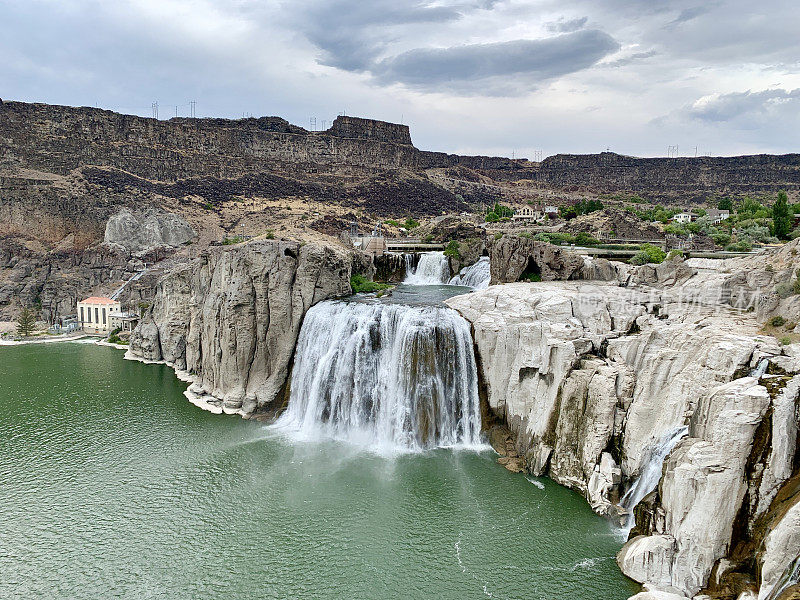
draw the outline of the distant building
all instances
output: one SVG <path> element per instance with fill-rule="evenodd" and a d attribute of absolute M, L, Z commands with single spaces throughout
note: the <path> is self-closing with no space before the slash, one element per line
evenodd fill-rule
<path fill-rule="evenodd" d="M 527 206 L 519 209 L 515 211 L 514 215 L 512 216 L 512 220 L 527 221 L 538 221 L 542 219 L 543 215 L 542 211 L 539 209 Z"/>
<path fill-rule="evenodd" d="M 708 209 L 706 215 L 710 220 L 712 224 L 719 224 L 724 220 L 730 217 L 730 210 Z"/>
<path fill-rule="evenodd" d="M 546 206 L 545 205 L 544 211 L 545 215 L 550 218 L 556 218 L 559 216 L 559 212 L 558 207 L 550 205 Z"/>
<path fill-rule="evenodd" d="M 109 316 L 109 325 L 112 330 L 119 329 L 122 331 L 132 331 L 138 323 L 139 319 L 139 315 L 135 313 L 125 312 L 111 312 Z"/>
<path fill-rule="evenodd" d="M 696 217 L 692 213 L 688 212 L 682 212 L 674 215 L 673 217 L 673 221 L 679 223 L 689 223 L 693 221 Z"/>
<path fill-rule="evenodd" d="M 87 332 L 94 333 L 106 334 L 111 331 L 111 313 L 121 313 L 121 302 L 105 297 L 90 297 L 77 303 L 77 317 L 82 329 Z"/>

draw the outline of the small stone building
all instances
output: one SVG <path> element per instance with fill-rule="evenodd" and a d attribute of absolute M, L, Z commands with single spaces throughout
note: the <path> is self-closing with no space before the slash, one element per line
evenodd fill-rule
<path fill-rule="evenodd" d="M 121 303 L 110 298 L 104 297 L 89 297 L 77 303 L 77 313 L 78 321 L 85 332 L 90 333 L 107 334 L 112 330 L 111 323 L 111 313 L 121 313 Z"/>
<path fill-rule="evenodd" d="M 519 221 L 538 221 L 543 218 L 543 214 L 541 210 L 537 208 L 527 206 L 519 209 L 515 211 L 514 215 L 512 216 L 512 220 Z"/>

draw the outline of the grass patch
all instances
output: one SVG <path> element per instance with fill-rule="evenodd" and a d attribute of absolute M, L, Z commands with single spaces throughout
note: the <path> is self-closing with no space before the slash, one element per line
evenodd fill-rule
<path fill-rule="evenodd" d="M 389 284 L 379 283 L 366 279 L 363 275 L 356 274 L 350 277 L 350 282 L 351 288 L 353 293 L 369 293 L 376 292 L 393 287 Z"/>

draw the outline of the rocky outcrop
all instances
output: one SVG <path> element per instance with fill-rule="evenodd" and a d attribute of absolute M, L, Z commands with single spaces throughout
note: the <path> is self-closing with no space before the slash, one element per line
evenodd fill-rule
<path fill-rule="evenodd" d="M 631 212 L 613 208 L 606 208 L 602 210 L 579 216 L 566 222 L 561 231 L 576 233 L 583 232 L 601 239 L 605 237 L 632 240 L 663 240 L 665 236 L 663 231 L 651 224 L 643 221 Z"/>
<path fill-rule="evenodd" d="M 768 391 L 750 376 L 717 387 L 701 399 L 690 420 L 689 437 L 678 444 L 667 460 L 659 487 L 660 502 L 651 536 L 633 538 L 620 552 L 618 561 L 624 573 L 638 581 L 653 584 L 666 589 L 676 589 L 690 597 L 698 593 L 706 584 L 716 562 L 727 554 L 733 534 L 734 522 L 747 490 L 745 467 L 753 446 L 754 435 L 770 405 Z"/>
<path fill-rule="evenodd" d="M 516 433 L 519 452 L 525 456 L 532 474 L 548 474 L 555 480 L 582 492 L 599 512 L 617 514 L 611 500 L 620 492 L 618 469 L 628 483 L 640 473 L 648 451 L 663 433 L 684 423 L 704 392 L 732 378 L 768 350 L 779 354 L 777 342 L 758 336 L 758 325 L 752 317 L 721 317 L 705 311 L 676 310 L 664 293 L 597 283 L 555 282 L 547 284 L 520 283 L 498 286 L 447 301 L 471 322 L 487 388 L 489 407 Z M 671 314 L 661 312 L 664 306 L 671 306 Z"/>
<path fill-rule="evenodd" d="M 197 237 L 196 233 L 186 221 L 177 215 L 156 208 L 137 213 L 126 208 L 113 215 L 108 221 L 105 228 L 104 243 L 109 244 L 115 244 L 121 246 L 131 253 L 146 252 L 159 247 L 178 247 L 191 242 Z"/>
<path fill-rule="evenodd" d="M 584 260 L 579 254 L 548 243 L 520 236 L 504 235 L 498 240 L 491 241 L 489 248 L 491 271 L 491 284 L 508 283 L 526 279 L 545 281 L 566 280 L 577 277 L 584 265 Z"/>
<path fill-rule="evenodd" d="M 188 394 L 196 401 L 216 410 L 247 415 L 276 408 L 280 404 L 300 326 L 306 311 L 318 301 L 351 293 L 349 281 L 355 260 L 358 269 L 365 269 L 361 257 L 338 247 L 294 242 L 261 241 L 236 246 L 213 248 L 190 265 L 168 275 L 159 283 L 152 308 L 131 336 L 129 357 L 153 361 L 165 361 L 194 380 Z"/>
<path fill-rule="evenodd" d="M 666 457 L 658 486 L 635 507 L 634 535 L 619 554 L 620 567 L 628 576 L 647 585 L 638 598 L 735 598 L 744 592 L 755 598 L 764 582 L 785 581 L 793 568 L 795 527 L 786 492 L 799 471 L 797 438 L 800 367 L 794 346 L 783 346 L 761 332 L 764 317 L 778 310 L 793 319 L 797 313 L 794 296 L 771 303 L 774 287 L 795 277 L 796 242 L 761 256 L 718 263 L 716 270 L 702 261 L 667 260 L 663 265 L 636 267 L 587 258 L 577 278 L 599 275 L 608 282 L 560 281 L 500 285 L 447 301 L 472 323 L 489 409 L 514 434 L 514 452 L 504 454 L 522 456 L 525 471 L 549 477 L 582 493 L 598 513 L 625 521 L 631 506 L 626 495 L 652 468 L 666 434 L 689 430 Z M 749 376 L 769 356 L 770 372 Z"/>
<path fill-rule="evenodd" d="M 38 244 L 31 242 L 26 243 L 18 238 L 0 238 L 0 320 L 13 320 L 22 306 L 34 307 L 42 320 L 51 323 L 62 317 L 75 314 L 77 301 L 90 295 L 109 295 L 125 281 L 143 270 L 146 262 L 151 264 L 159 261 L 169 254 L 161 252 L 145 253 L 135 258 L 126 250 L 116 245 L 98 245 L 82 250 L 56 248 L 50 251 L 45 250 Z M 154 291 L 155 281 L 149 272 L 127 288 L 120 299 L 125 302 L 149 301 Z M 160 268 L 156 267 L 153 272 L 160 272 Z"/>

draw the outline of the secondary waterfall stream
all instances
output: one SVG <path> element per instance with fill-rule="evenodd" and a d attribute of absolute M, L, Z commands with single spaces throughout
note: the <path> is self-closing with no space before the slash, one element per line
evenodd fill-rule
<path fill-rule="evenodd" d="M 443 252 L 426 252 L 419 255 L 419 259 L 415 267 L 413 263 L 413 255 L 409 254 L 405 254 L 406 268 L 406 277 L 404 283 L 411 285 L 439 285 L 448 283 L 450 279 L 450 272 L 449 261 Z"/>
<path fill-rule="evenodd" d="M 476 365 L 469 325 L 459 314 L 444 306 L 389 303 L 375 299 L 342 301 L 325 301 L 311 308 L 306 315 L 299 337 L 292 377 L 289 407 L 276 425 L 312 439 L 327 436 L 362 444 L 379 452 L 413 450 L 442 446 L 479 446 L 481 425 Z"/>
<path fill-rule="evenodd" d="M 450 280 L 449 284 L 470 287 L 474 289 L 485 289 L 489 285 L 491 276 L 490 273 L 490 258 L 485 256 L 479 259 L 475 264 L 465 267 L 454 277 Z"/>
<path fill-rule="evenodd" d="M 688 427 L 680 426 L 666 432 L 656 444 L 649 450 L 649 455 L 644 458 L 644 463 L 639 476 L 633 485 L 625 494 L 619 503 L 628 513 L 626 528 L 629 532 L 634 523 L 633 509 L 644 497 L 656 488 L 661 477 L 663 463 L 668 455 L 688 432 Z"/>

